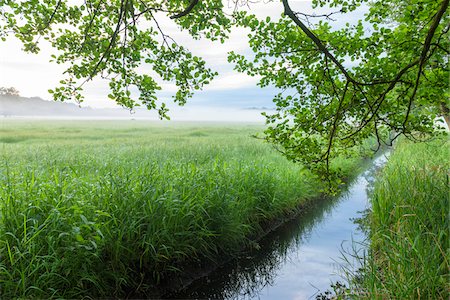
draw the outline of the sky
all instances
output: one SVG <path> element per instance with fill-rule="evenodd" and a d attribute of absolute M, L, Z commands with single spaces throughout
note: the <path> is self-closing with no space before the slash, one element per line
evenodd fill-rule
<path fill-rule="evenodd" d="M 174 85 L 169 83 L 163 83 L 159 99 L 167 104 L 178 118 L 183 115 L 190 116 L 186 119 L 205 119 L 208 110 L 213 120 L 219 115 L 224 119 L 224 111 L 230 112 L 230 119 L 245 119 L 263 121 L 263 117 L 260 116 L 261 110 L 273 109 L 272 97 L 278 92 L 275 88 L 268 87 L 263 89 L 257 86 L 258 78 L 239 73 L 233 70 L 233 66 L 227 62 L 227 53 L 232 50 L 238 53 L 250 53 L 247 40 L 247 31 L 240 28 L 233 29 L 230 37 L 224 44 L 203 40 L 194 40 L 185 32 L 181 32 L 176 24 L 165 18 L 160 24 L 164 32 L 173 37 L 178 43 L 187 47 L 196 55 L 203 57 L 210 68 L 220 73 L 212 82 L 201 91 L 196 93 L 183 108 L 176 107 L 171 101 L 170 97 L 176 90 Z M 48 100 L 52 99 L 47 89 L 55 88 L 63 77 L 64 66 L 48 62 L 53 51 L 50 46 L 42 43 L 40 44 L 41 50 L 39 54 L 29 54 L 22 51 L 22 46 L 17 39 L 11 37 L 5 42 L 0 42 L 0 86 L 13 87 L 19 90 L 22 96 L 29 97 L 38 97 Z M 89 106 L 95 108 L 107 108 L 118 107 L 115 103 L 107 98 L 108 90 L 108 83 L 103 80 L 94 80 L 87 84 L 84 91 L 85 99 L 83 106 Z M 244 8 L 262 18 L 269 16 L 273 19 L 279 18 L 284 10 L 280 1 L 262 1 L 258 3 L 252 3 L 249 8 Z M 310 0 L 291 0 L 290 5 L 296 11 L 307 13 L 320 13 L 324 11 L 312 10 Z M 352 16 L 343 18 L 332 26 L 338 27 L 352 18 L 359 17 L 362 13 L 357 11 Z"/>

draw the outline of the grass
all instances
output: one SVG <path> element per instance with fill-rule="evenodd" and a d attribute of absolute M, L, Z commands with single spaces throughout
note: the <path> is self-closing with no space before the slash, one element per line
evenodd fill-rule
<path fill-rule="evenodd" d="M 359 293 L 357 298 L 382 299 L 448 299 L 450 288 L 449 263 L 450 257 L 449 224 L 449 197 L 450 143 L 448 139 L 438 139 L 429 143 L 415 144 L 404 141 L 400 143 L 391 156 L 387 165 L 384 169 L 381 177 L 377 179 L 372 200 L 372 211 L 369 218 L 370 240 L 370 251 L 357 288 Z"/>
<path fill-rule="evenodd" d="M 323 186 L 309 171 L 284 159 L 268 145 L 249 136 L 263 129 L 254 125 L 213 125 L 183 124 L 161 125 L 145 122 L 1 121 L 0 137 L 0 295 L 5 298 L 15 297 L 36 298 L 125 297 L 129 295 L 149 296 L 155 291 L 155 287 L 176 278 L 187 264 L 208 264 L 225 255 L 231 255 L 250 244 L 250 237 L 264 232 L 263 224 L 293 212 L 303 203 L 317 196 Z M 354 163 L 343 162 L 341 167 L 349 173 L 354 169 Z"/>

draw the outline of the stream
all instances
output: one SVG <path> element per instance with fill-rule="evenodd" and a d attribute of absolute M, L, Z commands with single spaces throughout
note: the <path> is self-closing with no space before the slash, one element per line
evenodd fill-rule
<path fill-rule="evenodd" d="M 316 201 L 311 209 L 276 230 L 259 242 L 260 249 L 244 253 L 239 257 L 220 267 L 208 275 L 195 281 L 185 289 L 178 293 L 174 298 L 199 299 L 315 299 L 317 295 L 331 289 L 330 285 L 338 281 L 345 284 L 345 280 L 339 273 L 343 267 L 351 270 L 358 267 L 358 261 L 348 254 L 360 253 L 363 249 L 361 242 L 365 240 L 365 234 L 353 220 L 361 217 L 363 212 L 369 207 L 368 195 L 373 185 L 374 178 L 378 169 L 386 162 L 386 155 L 381 155 L 371 163 L 366 171 L 359 175 L 339 197 Z M 347 253 L 346 258 L 353 258 L 349 261 L 344 260 L 342 253 Z"/>

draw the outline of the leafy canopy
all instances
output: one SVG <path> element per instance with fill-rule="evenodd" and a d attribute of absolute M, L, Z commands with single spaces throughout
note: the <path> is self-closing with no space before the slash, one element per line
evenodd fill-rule
<path fill-rule="evenodd" d="M 140 102 L 150 109 L 158 109 L 162 117 L 166 116 L 167 109 L 164 104 L 158 104 L 156 92 L 162 88 L 158 82 L 165 81 L 174 82 L 179 89 L 172 99 L 181 105 L 198 90 L 210 82 L 217 73 L 206 67 L 203 59 L 196 56 L 163 32 L 159 22 L 163 19 L 185 9 L 185 1 L 119 0 L 88 0 L 84 1 L 50 0 L 0 0 L 1 13 L 0 36 L 4 41 L 9 35 L 13 35 L 22 41 L 25 51 L 35 53 L 39 51 L 39 40 L 46 39 L 58 52 L 51 57 L 56 63 L 69 65 L 60 86 L 50 91 L 56 100 L 74 99 L 79 102 L 83 101 L 82 87 L 96 76 L 109 80 L 110 91 L 109 98 L 126 108 L 132 108 Z M 188 30 L 194 38 L 206 37 L 212 40 L 223 40 L 228 36 L 231 20 L 223 14 L 221 1 L 207 0 L 196 5 L 195 10 L 188 18 L 173 18 L 181 29 Z M 133 94 L 133 89 L 139 92 Z"/>
<path fill-rule="evenodd" d="M 55 100 L 74 99 L 81 102 L 83 85 L 94 77 L 109 79 L 110 91 L 109 97 L 124 107 L 132 108 L 142 102 L 148 109 L 157 109 L 162 117 L 167 117 L 165 103 L 158 103 L 156 94 L 162 81 L 174 82 L 178 88 L 173 100 L 182 105 L 194 92 L 210 82 L 217 73 L 206 67 L 205 62 L 163 32 L 159 23 L 164 18 L 172 18 L 182 30 L 187 30 L 193 37 L 224 41 L 231 30 L 238 26 L 250 28 L 249 43 L 255 55 L 251 56 L 230 52 L 229 59 L 237 70 L 260 78 L 260 87 L 275 86 L 281 90 L 275 98 L 276 113 L 267 115 L 266 139 L 293 161 L 300 161 L 321 171 L 330 172 L 330 160 L 341 155 L 352 155 L 356 145 L 360 145 L 367 137 L 375 136 L 379 145 L 391 142 L 401 134 L 414 139 L 421 138 L 417 133 L 433 134 L 440 130 L 435 121 L 441 115 L 448 121 L 449 109 L 449 28 L 448 0 L 312 0 L 313 7 L 330 7 L 330 14 L 310 15 L 292 10 L 288 0 L 279 1 L 284 8 L 284 16 L 277 20 L 259 19 L 245 10 L 250 1 L 189 0 L 96 0 L 74 1 L 52 0 L 1 0 L 0 36 L 4 39 L 12 34 L 23 42 L 25 52 L 39 52 L 39 39 L 46 39 L 57 51 L 52 60 L 69 65 L 60 86 L 52 90 Z M 368 6 L 368 11 L 357 24 L 349 24 L 336 30 L 327 21 L 333 18 L 345 18 L 345 13 L 356 10 L 359 6 Z M 231 14 L 226 12 L 224 2 L 228 7 L 232 1 L 235 9 Z"/>
<path fill-rule="evenodd" d="M 276 22 L 261 20 L 244 12 L 239 14 L 239 25 L 251 28 L 250 45 L 255 55 L 251 59 L 233 52 L 229 57 L 239 71 L 262 76 L 259 86 L 274 85 L 282 90 L 274 99 L 277 106 L 277 113 L 267 116 L 268 128 L 266 132 L 268 140 L 280 146 L 280 151 L 293 160 L 307 163 L 326 162 L 315 166 L 329 170 L 329 161 L 342 153 L 351 155 L 355 145 L 359 145 L 368 137 L 375 136 L 379 146 L 384 143 L 390 143 L 401 134 L 413 139 L 418 139 L 417 131 L 423 134 L 436 133 L 439 127 L 435 123 L 437 116 L 444 115 L 448 120 L 449 74 L 448 64 L 450 19 L 448 13 L 448 1 L 422 0 L 390 1 L 313 1 L 315 6 L 330 5 L 338 13 L 355 10 L 359 5 L 369 5 L 369 12 L 355 25 L 349 24 L 335 31 L 327 22 L 321 20 L 315 23 L 313 32 L 305 26 L 313 16 L 292 11 L 287 0 L 284 3 L 286 17 Z M 331 18 L 332 12 L 321 17 Z"/>

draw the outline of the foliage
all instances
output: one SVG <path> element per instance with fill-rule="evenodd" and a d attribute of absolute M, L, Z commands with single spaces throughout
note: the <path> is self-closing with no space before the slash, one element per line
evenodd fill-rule
<path fill-rule="evenodd" d="M 149 109 L 158 109 L 162 117 L 166 117 L 167 108 L 164 103 L 157 103 L 156 92 L 162 88 L 156 80 L 171 81 L 177 85 L 178 90 L 172 98 L 182 106 L 195 90 L 199 90 L 217 74 L 205 66 L 205 62 L 163 32 L 159 24 L 158 19 L 184 9 L 184 1 L 178 0 L 173 1 L 95 0 L 72 2 L 57 0 L 30 0 L 22 1 L 0 0 L 0 37 L 5 40 L 8 35 L 12 34 L 23 42 L 25 51 L 35 53 L 39 51 L 39 42 L 41 38 L 47 40 L 58 52 L 52 56 L 52 60 L 59 64 L 67 64 L 66 77 L 60 81 L 61 86 L 50 91 L 56 100 L 74 99 L 79 102 L 83 101 L 82 90 L 85 83 L 97 76 L 109 80 L 110 92 L 109 97 L 121 105 L 130 109 L 141 103 Z M 181 29 L 186 29 L 196 38 L 203 36 L 213 40 L 226 38 L 230 21 L 223 15 L 221 2 L 210 0 L 199 3 L 195 8 L 195 13 L 189 18 L 175 19 Z"/>
<path fill-rule="evenodd" d="M 252 59 L 232 52 L 228 59 L 236 64 L 237 71 L 262 76 L 259 85 L 263 87 L 271 85 L 283 90 L 273 99 L 277 106 L 277 113 L 267 116 L 266 139 L 280 146 L 281 151 L 291 160 L 303 162 L 326 162 L 317 168 L 327 168 L 330 159 L 343 153 L 352 154 L 348 150 L 370 136 L 376 136 L 379 145 L 389 143 L 401 134 L 411 138 L 417 138 L 416 132 L 433 133 L 438 129 L 434 121 L 441 113 L 440 108 L 448 116 L 448 80 L 449 76 L 448 59 L 450 19 L 447 10 L 449 1 L 421 0 L 396 1 L 312 1 L 317 6 L 328 4 L 336 9 L 335 14 L 353 10 L 362 5 L 369 6 L 369 12 L 355 24 L 348 24 L 339 30 L 322 21 L 310 21 L 313 16 L 292 12 L 287 1 L 283 1 L 286 15 L 278 21 L 260 20 L 255 16 L 243 12 L 239 14 L 239 25 L 250 29 L 250 46 L 255 54 Z M 314 27 L 314 33 L 303 24 L 304 19 Z M 331 18 L 331 13 L 321 17 Z"/>
<path fill-rule="evenodd" d="M 450 241 L 449 236 L 449 176 L 448 171 L 450 166 L 449 139 L 438 139 L 426 144 L 414 144 L 403 141 L 396 148 L 382 174 L 376 182 L 372 203 L 372 211 L 369 216 L 370 246 L 369 254 L 361 273 L 353 288 L 360 299 L 448 299 L 450 291 L 449 280 Z"/>
<path fill-rule="evenodd" d="M 311 173 L 300 166 L 291 164 L 268 146 L 248 137 L 262 127 L 214 126 L 209 127 L 189 126 L 157 126 L 144 122 L 123 123 L 111 122 L 31 122 L 8 121 L 2 124 L 0 155 L 0 281 L 2 298 L 79 298 L 84 296 L 97 298 L 126 297 L 129 293 L 149 297 L 156 283 L 175 279 L 186 262 L 197 264 L 209 264 L 226 255 L 231 255 L 249 244 L 249 237 L 261 233 L 264 223 L 296 210 L 300 204 L 317 195 L 321 185 Z"/>
<path fill-rule="evenodd" d="M 434 120 L 441 115 L 449 122 L 448 64 L 450 19 L 448 12 L 448 0 L 386 0 L 381 1 L 357 0 L 312 0 L 314 7 L 328 7 L 335 11 L 322 15 L 309 15 L 291 10 L 288 0 L 282 0 L 286 15 L 278 20 L 262 19 L 238 9 L 240 5 L 250 5 L 251 1 L 235 1 L 232 15 L 226 12 L 223 2 L 218 0 L 174 0 L 168 1 L 146 0 L 90 0 L 77 4 L 61 0 L 25 0 L 21 1 L 1 0 L 0 36 L 4 39 L 11 33 L 22 41 L 26 51 L 37 53 L 41 36 L 59 51 L 53 58 L 57 63 L 68 64 L 67 78 L 60 81 L 62 85 L 51 91 L 57 101 L 72 98 L 81 101 L 83 84 L 96 76 L 108 79 L 111 91 L 108 97 L 130 109 L 140 102 L 150 109 L 158 109 L 162 117 L 167 117 L 165 104 L 156 102 L 161 80 L 174 82 L 179 88 L 173 100 L 182 105 L 194 92 L 208 83 L 217 74 L 205 66 L 205 62 L 163 32 L 158 20 L 170 18 L 195 38 L 205 37 L 212 40 L 225 40 L 233 24 L 250 29 L 250 46 L 254 53 L 254 58 L 231 52 L 229 60 L 235 64 L 238 71 L 261 76 L 260 87 L 274 86 L 282 90 L 274 99 L 277 109 L 276 113 L 267 117 L 266 139 L 276 144 L 289 159 L 305 163 L 320 172 L 330 172 L 329 160 L 341 155 L 354 155 L 353 146 L 361 144 L 368 136 L 376 136 L 379 145 L 390 142 L 402 134 L 415 139 L 415 132 L 436 133 L 439 129 Z M 345 13 L 353 11 L 362 6 L 369 7 L 368 11 L 359 22 L 335 29 L 326 21 L 332 18 L 346 18 Z"/>

